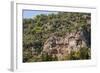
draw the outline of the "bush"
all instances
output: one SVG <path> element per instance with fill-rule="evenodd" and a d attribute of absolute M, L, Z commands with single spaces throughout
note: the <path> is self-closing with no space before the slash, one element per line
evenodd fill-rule
<path fill-rule="evenodd" d="M 89 59 L 91 58 L 90 49 L 90 48 L 83 47 L 82 49 L 81 47 L 79 51 L 71 51 L 70 55 L 67 56 L 67 59 L 70 60 L 76 60 Z"/>
<path fill-rule="evenodd" d="M 54 57 L 51 56 L 53 55 L 48 55 L 48 53 L 45 53 L 44 55 L 43 53 L 41 57 L 42 61 L 57 61 L 58 60 L 56 56 Z"/>
<path fill-rule="evenodd" d="M 90 48 L 86 48 L 84 47 L 80 49 L 80 59 L 90 59 L 91 58 L 90 53 Z"/>

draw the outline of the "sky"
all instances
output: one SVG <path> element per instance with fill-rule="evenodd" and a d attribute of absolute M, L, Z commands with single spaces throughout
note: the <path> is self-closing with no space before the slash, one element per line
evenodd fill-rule
<path fill-rule="evenodd" d="M 42 14 L 47 14 L 58 13 L 56 12 L 44 11 L 38 11 L 40 10 L 36 11 L 38 10 L 23 10 L 23 18 L 32 18 L 37 15 Z"/>

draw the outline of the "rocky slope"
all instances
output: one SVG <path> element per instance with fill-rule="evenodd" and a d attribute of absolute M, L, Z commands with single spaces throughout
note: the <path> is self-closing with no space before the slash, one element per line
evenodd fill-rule
<path fill-rule="evenodd" d="M 34 18 L 30 19 L 23 19 L 23 62 L 33 62 L 48 61 L 52 61 L 69 60 L 77 60 L 86 59 L 90 59 L 91 55 L 91 22 L 91 13 L 87 13 L 69 12 L 57 12 L 59 13 L 54 14 L 56 13 L 46 15 L 44 14 L 36 15 Z"/>
<path fill-rule="evenodd" d="M 54 35 L 56 34 L 51 34 L 50 38 L 48 38 L 44 44 L 44 45 L 43 49 L 42 54 L 45 53 L 49 54 L 47 55 L 52 55 L 52 57 L 56 57 L 55 56 L 59 59 L 57 60 L 63 60 L 66 56 L 70 55 L 71 51 L 73 51 L 77 52 L 83 47 L 88 47 L 87 42 L 86 36 L 88 35 L 84 35 L 84 32 L 80 30 L 78 31 L 74 31 L 70 33 L 67 32 L 63 37 L 59 36 Z"/>

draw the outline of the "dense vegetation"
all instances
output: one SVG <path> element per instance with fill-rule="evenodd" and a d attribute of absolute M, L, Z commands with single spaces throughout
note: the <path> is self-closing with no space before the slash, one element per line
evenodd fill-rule
<path fill-rule="evenodd" d="M 69 33 L 76 30 L 78 31 L 80 29 L 83 31 L 86 36 L 85 38 L 89 41 L 86 42 L 88 47 L 84 47 L 77 52 L 73 52 L 73 50 L 70 55 L 66 57 L 66 60 L 73 60 L 86 59 L 90 59 L 91 55 L 90 53 L 90 49 L 89 49 L 91 45 L 91 30 L 90 26 L 91 27 L 89 22 L 91 18 L 91 14 L 89 13 L 85 13 L 69 12 L 59 12 L 55 14 L 51 13 L 53 14 L 47 14 L 49 15 L 42 14 L 38 15 L 33 18 L 27 19 L 23 19 L 23 62 L 31 62 L 48 61 L 56 61 L 58 60 L 56 56 L 54 57 L 51 56 L 47 54 L 46 53 L 41 55 L 42 49 L 43 51 L 43 46 L 45 42 L 50 36 L 50 35 L 54 34 L 58 36 L 62 36 L 65 35 L 66 32 L 70 32 Z M 34 55 L 32 54 L 33 52 L 34 50 Z"/>

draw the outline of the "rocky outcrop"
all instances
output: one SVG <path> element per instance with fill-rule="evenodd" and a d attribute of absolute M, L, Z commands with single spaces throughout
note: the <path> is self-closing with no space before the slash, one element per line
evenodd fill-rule
<path fill-rule="evenodd" d="M 42 53 L 48 53 L 48 55 L 52 55 L 54 57 L 55 55 L 58 59 L 59 60 L 63 60 L 63 57 L 69 55 L 71 51 L 76 51 L 80 50 L 81 47 L 87 47 L 87 42 L 86 44 L 87 41 L 83 32 L 84 31 L 73 31 L 75 32 L 67 33 L 62 37 L 61 36 L 57 36 L 54 34 L 49 37 L 51 38 L 48 38 L 44 44 L 43 50 Z"/>

